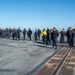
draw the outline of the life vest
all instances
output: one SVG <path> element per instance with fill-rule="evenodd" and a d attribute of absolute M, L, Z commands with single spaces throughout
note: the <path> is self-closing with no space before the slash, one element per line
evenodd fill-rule
<path fill-rule="evenodd" d="M 45 30 L 42 32 L 42 36 L 46 36 L 47 34 L 46 30 Z"/>

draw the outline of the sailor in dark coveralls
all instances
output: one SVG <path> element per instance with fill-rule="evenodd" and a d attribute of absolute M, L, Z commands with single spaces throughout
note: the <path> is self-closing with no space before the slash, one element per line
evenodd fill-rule
<path fill-rule="evenodd" d="M 72 48 L 74 45 L 74 35 L 73 31 L 71 27 L 69 27 L 69 29 L 66 34 L 66 35 L 68 39 L 69 46 Z"/>
<path fill-rule="evenodd" d="M 20 31 L 21 33 L 20 26 L 17 31 L 17 37 L 19 41 L 20 39 Z"/>
<path fill-rule="evenodd" d="M 52 38 L 53 43 L 52 41 L 52 46 L 54 49 L 54 45 L 56 50 L 57 48 L 57 38 L 59 35 L 59 34 L 55 27 L 54 26 L 52 34 L 53 40 Z"/>
<path fill-rule="evenodd" d="M 23 40 L 25 40 L 26 34 L 26 29 L 24 27 L 23 32 Z"/>
<path fill-rule="evenodd" d="M 50 45 L 50 31 L 48 27 L 47 30 L 47 40 L 46 44 L 49 45 Z"/>
<path fill-rule="evenodd" d="M 38 40 L 40 40 L 40 37 L 41 31 L 38 27 Z"/>
<path fill-rule="evenodd" d="M 65 32 L 63 28 L 62 31 L 60 33 L 60 43 L 64 43 L 64 40 Z"/>
<path fill-rule="evenodd" d="M 27 33 L 29 40 L 31 40 L 32 30 L 29 28 Z"/>

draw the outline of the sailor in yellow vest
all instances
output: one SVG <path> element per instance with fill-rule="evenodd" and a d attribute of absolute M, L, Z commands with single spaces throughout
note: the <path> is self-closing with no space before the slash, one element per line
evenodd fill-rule
<path fill-rule="evenodd" d="M 46 29 L 45 31 L 45 27 L 42 32 L 42 39 L 44 44 L 46 44 L 47 34 Z"/>

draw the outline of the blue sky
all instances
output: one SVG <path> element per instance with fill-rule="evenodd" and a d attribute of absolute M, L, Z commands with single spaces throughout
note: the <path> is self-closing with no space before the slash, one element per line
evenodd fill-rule
<path fill-rule="evenodd" d="M 26 28 L 26 29 L 31 28 L 31 29 L 40 28 L 40 29 L 47 28 L 47 27 L 51 28 L 55 27 L 60 30 L 63 28 L 67 29 L 70 25 L 73 28 L 75 28 L 75 0 L 0 0 L 0 27 L 4 28 L 9 27 L 17 27 L 15 28 L 21 27 L 21 29 Z"/>

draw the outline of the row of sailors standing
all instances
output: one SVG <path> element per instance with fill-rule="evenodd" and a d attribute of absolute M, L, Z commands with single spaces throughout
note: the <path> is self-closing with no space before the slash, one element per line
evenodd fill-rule
<path fill-rule="evenodd" d="M 8 28 L 10 29 L 6 28 L 7 29 L 3 30 L 0 29 L 2 32 L 2 36 L 3 38 L 6 37 L 8 38 L 13 37 L 14 40 L 15 38 L 19 40 L 20 40 L 20 36 L 21 38 L 20 34 L 21 36 L 20 32 L 24 33 L 23 34 L 23 40 L 27 39 L 26 38 L 26 33 L 30 41 L 31 39 L 32 31 L 29 27 L 28 32 L 24 27 L 23 32 L 20 28 L 20 26 L 18 29 L 12 28 L 14 29 Z M 58 31 L 55 27 L 52 29 L 50 31 L 48 27 L 46 31 L 45 27 L 42 32 L 42 40 L 44 44 L 52 44 L 53 49 L 55 46 L 56 50 L 57 48 L 58 39 L 57 39 L 59 35 L 59 32 Z M 62 31 L 60 33 L 60 43 L 64 43 L 64 38 L 66 35 L 67 39 L 67 43 L 69 43 L 69 46 L 72 47 L 74 46 L 74 39 L 75 31 L 73 31 L 73 30 L 70 26 L 67 31 L 66 33 L 63 28 Z M 39 28 L 38 30 L 36 29 L 34 33 L 35 41 L 40 40 L 41 32 L 41 31 Z"/>

